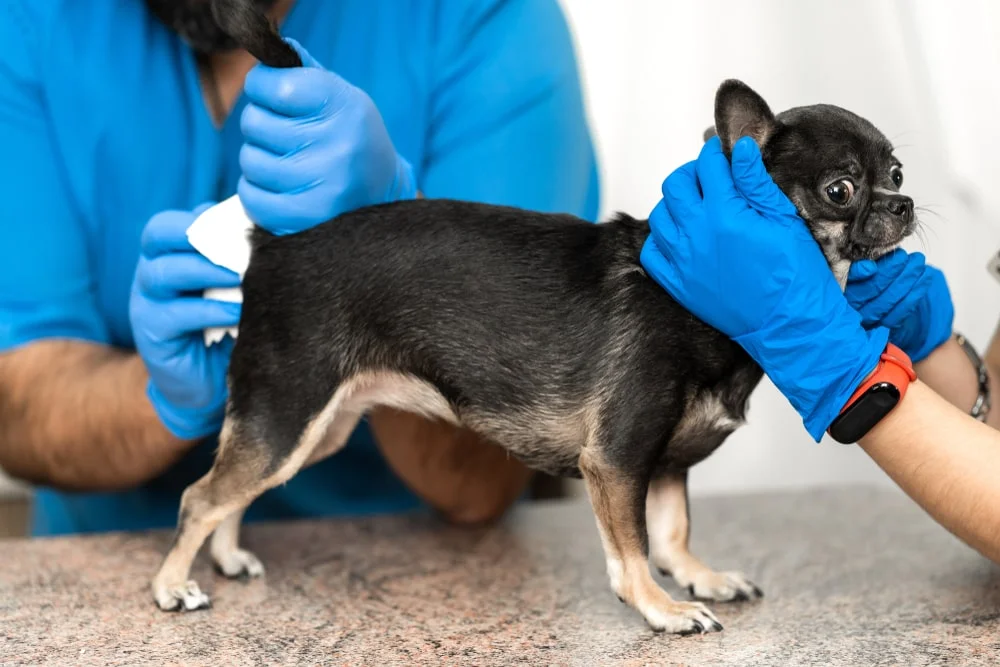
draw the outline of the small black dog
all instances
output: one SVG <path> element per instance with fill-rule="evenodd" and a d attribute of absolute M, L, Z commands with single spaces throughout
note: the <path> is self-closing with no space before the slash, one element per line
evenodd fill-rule
<path fill-rule="evenodd" d="M 376 405 L 390 406 L 469 427 L 536 469 L 585 479 L 602 537 L 612 589 L 656 630 L 683 633 L 721 630 L 715 616 L 700 602 L 674 601 L 651 577 L 647 559 L 698 598 L 722 601 L 760 596 L 760 591 L 743 574 L 715 572 L 688 552 L 687 469 L 712 453 L 743 420 L 747 401 L 763 372 L 735 342 L 687 312 L 645 274 L 638 260 L 649 225 L 621 214 L 601 225 L 571 217 L 456 201 L 417 200 L 363 208 L 296 235 L 277 237 L 256 228 L 251 260 L 243 282 L 244 306 L 229 372 L 230 397 L 214 469 L 184 492 L 175 542 L 152 586 L 161 609 L 195 609 L 209 602 L 188 575 L 193 558 L 212 530 L 211 554 L 224 575 L 262 574 L 261 562 L 237 545 L 242 512 L 262 492 L 288 480 L 302 467 L 339 451 L 363 414 Z M 718 89 L 715 112 L 717 130 L 727 154 L 738 137 L 750 135 L 761 145 L 767 169 L 796 205 L 841 281 L 852 260 L 880 255 L 896 245 L 915 228 L 912 200 L 897 193 L 903 177 L 889 141 L 867 121 L 843 109 L 824 105 L 796 108 L 774 116 L 763 99 L 741 82 L 730 80 Z M 253 36 L 232 35 L 255 55 L 262 53 Z"/>

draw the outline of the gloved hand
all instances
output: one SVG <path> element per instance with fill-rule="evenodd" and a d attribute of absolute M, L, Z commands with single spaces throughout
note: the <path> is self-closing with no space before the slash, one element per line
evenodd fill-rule
<path fill-rule="evenodd" d="M 679 168 L 663 183 L 663 197 L 650 216 L 651 234 L 642 248 L 641 262 L 649 274 L 687 309 L 743 346 L 802 416 L 808 432 L 818 441 L 858 386 L 876 367 L 888 340 L 887 329 L 864 330 L 859 314 L 847 303 L 822 253 L 793 206 L 766 172 L 756 143 L 748 137 L 737 141 L 729 163 L 716 136 L 706 143 L 697 161 Z"/>
<path fill-rule="evenodd" d="M 367 94 L 321 66 L 295 40 L 288 40 L 303 59 L 303 68 L 277 69 L 258 64 L 247 74 L 244 90 L 250 101 L 242 113 L 241 126 L 245 141 L 240 153 L 240 164 L 243 174 L 238 186 L 238 195 L 251 220 L 275 234 L 296 233 L 359 207 L 416 197 L 416 185 L 412 167 L 396 152 L 379 112 Z"/>
<path fill-rule="evenodd" d="M 241 304 L 206 300 L 199 293 L 206 288 L 239 286 L 240 280 L 237 274 L 215 265 L 194 250 L 187 241 L 185 231 L 207 205 L 192 211 L 165 211 L 152 216 L 142 233 L 140 257 L 131 289 L 129 314 L 136 348 L 149 372 L 148 397 L 164 425 L 176 436 L 183 439 L 197 439 L 217 432 L 221 426 L 227 394 L 226 372 L 234 341 L 228 335 L 219 343 L 206 348 L 202 331 L 209 327 L 230 327 L 238 324 Z"/>
<path fill-rule="evenodd" d="M 900 248 L 874 261 L 862 260 L 854 263 L 849 271 L 845 294 L 849 304 L 860 313 L 864 327 L 883 326 L 890 330 L 890 340 L 907 354 L 914 363 L 921 361 L 952 335 L 954 308 L 944 274 L 938 269 L 926 264 L 924 255 L 920 252 L 909 254 Z"/>

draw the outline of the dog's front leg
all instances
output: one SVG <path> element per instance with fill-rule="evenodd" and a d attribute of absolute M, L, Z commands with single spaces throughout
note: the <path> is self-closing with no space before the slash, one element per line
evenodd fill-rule
<path fill-rule="evenodd" d="M 655 582 L 650 573 L 647 554 L 643 502 L 646 486 L 645 480 L 609 465 L 598 456 L 585 451 L 580 460 L 580 466 L 595 513 L 605 553 L 611 586 L 620 599 L 639 611 L 653 630 L 682 634 L 722 630 L 722 626 L 709 609 L 700 603 L 675 601 Z"/>
<path fill-rule="evenodd" d="M 646 499 L 646 511 L 648 526 L 648 533 L 652 563 L 665 575 L 672 575 L 679 586 L 687 588 L 694 598 L 721 601 L 744 600 L 763 596 L 761 590 L 740 572 L 716 572 L 690 553 L 688 548 L 690 529 L 687 489 L 687 471 L 660 476 L 650 483 Z"/>

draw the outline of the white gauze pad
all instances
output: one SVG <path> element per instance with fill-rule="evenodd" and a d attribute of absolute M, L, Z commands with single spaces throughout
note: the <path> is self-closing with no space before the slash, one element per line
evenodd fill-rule
<path fill-rule="evenodd" d="M 253 225 L 237 196 L 233 196 L 211 207 L 198 216 L 187 230 L 186 235 L 193 248 L 215 264 L 235 272 L 242 279 L 249 263 L 251 246 L 249 235 Z M 204 298 L 239 303 L 243 302 L 241 287 L 205 289 Z M 209 328 L 204 331 L 205 346 L 209 346 L 222 340 L 227 332 L 235 339 L 238 335 L 238 327 L 224 328 Z"/>

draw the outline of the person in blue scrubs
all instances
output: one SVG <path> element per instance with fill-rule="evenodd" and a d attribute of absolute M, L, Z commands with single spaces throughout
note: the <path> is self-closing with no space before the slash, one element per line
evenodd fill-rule
<path fill-rule="evenodd" d="M 305 60 L 303 69 L 275 70 L 257 64 L 216 29 L 202 2 L 137 0 L 7 0 L 0 28 L 0 134 L 5 148 L 0 183 L 0 468 L 37 486 L 32 532 L 36 535 L 174 526 L 181 492 L 210 468 L 225 399 L 224 373 L 233 341 L 205 348 L 200 330 L 237 323 L 240 306 L 204 300 L 201 290 L 238 284 L 237 276 L 208 263 L 187 244 L 183 232 L 203 207 L 238 193 L 252 219 L 276 233 L 293 233 L 355 207 L 414 196 L 445 197 L 572 213 L 593 221 L 598 212 L 598 177 L 569 30 L 556 0 L 295 0 L 261 1 Z M 340 454 L 315 465 L 252 504 L 248 520 L 404 511 L 424 504 L 389 467 L 364 425 Z"/>

